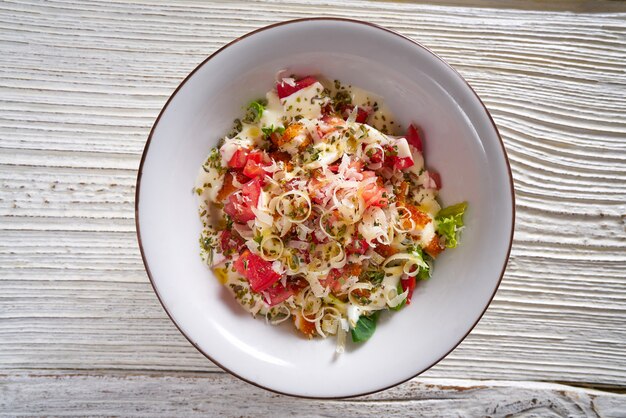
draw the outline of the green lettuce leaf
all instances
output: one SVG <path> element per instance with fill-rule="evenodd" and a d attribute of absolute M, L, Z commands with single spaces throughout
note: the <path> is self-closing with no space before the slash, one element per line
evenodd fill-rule
<path fill-rule="evenodd" d="M 437 223 L 437 232 L 445 238 L 447 248 L 456 248 L 458 244 L 458 237 L 460 229 L 464 226 L 463 217 L 468 206 L 467 202 L 463 202 L 447 207 L 439 211 L 436 217 Z"/>
<path fill-rule="evenodd" d="M 377 311 L 372 314 L 368 316 L 361 316 L 357 322 L 356 326 L 351 331 L 352 338 L 353 342 L 363 342 L 368 340 L 374 333 L 376 329 L 376 325 L 381 311 Z"/>

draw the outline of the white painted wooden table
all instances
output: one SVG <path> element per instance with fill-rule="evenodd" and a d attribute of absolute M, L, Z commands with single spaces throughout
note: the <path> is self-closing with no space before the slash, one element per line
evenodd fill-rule
<path fill-rule="evenodd" d="M 626 416 L 626 357 L 626 4 L 622 2 L 515 2 L 504 8 L 458 6 L 451 2 L 430 5 L 401 2 L 298 1 L 288 2 L 151 3 L 147 1 L 132 5 L 122 2 L 0 1 L 0 415 L 161 415 L 165 416 L 224 415 L 246 416 L 285 415 L 361 416 L 375 412 L 383 415 L 488 416 Z M 184 76 L 210 53 L 241 34 L 272 22 L 312 15 L 346 16 L 382 24 L 420 41 L 448 60 L 467 78 L 488 106 L 503 136 L 512 165 L 517 196 L 517 229 L 509 267 L 495 300 L 476 329 L 449 357 L 415 380 L 380 394 L 343 401 L 301 400 L 272 394 L 229 376 L 210 363 L 179 334 L 159 304 L 148 281 L 137 248 L 133 217 L 135 175 L 147 134 L 162 105 Z"/>

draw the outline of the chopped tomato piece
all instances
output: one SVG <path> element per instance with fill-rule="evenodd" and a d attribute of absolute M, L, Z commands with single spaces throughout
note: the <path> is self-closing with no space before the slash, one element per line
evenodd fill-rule
<path fill-rule="evenodd" d="M 241 195 L 237 195 L 233 194 L 229 198 L 228 202 L 224 206 L 224 212 L 230 216 L 235 221 L 239 223 L 244 223 L 249 221 L 255 219 L 255 215 L 251 208 L 247 205 L 242 202 Z"/>
<path fill-rule="evenodd" d="M 261 191 L 261 184 L 260 179 L 256 178 L 246 183 L 242 186 L 242 193 L 244 198 L 248 199 L 252 207 L 256 207 L 257 206 Z"/>
<path fill-rule="evenodd" d="M 276 305 L 284 301 L 296 293 L 293 288 L 283 286 L 282 284 L 277 282 L 274 286 L 271 287 L 266 290 L 267 296 L 267 300 L 270 306 Z"/>
<path fill-rule="evenodd" d="M 405 279 L 401 279 L 401 284 L 403 292 L 407 290 L 408 288 L 408 291 L 406 299 L 406 305 L 410 304 L 413 293 L 416 286 L 416 281 L 415 277 L 408 277 Z"/>
<path fill-rule="evenodd" d="M 366 110 L 362 108 L 358 108 L 356 120 L 354 120 L 358 123 L 364 123 L 366 122 L 368 118 L 370 113 Z"/>
<path fill-rule="evenodd" d="M 410 167 L 414 165 L 413 159 L 409 156 L 399 157 L 397 149 L 388 145 L 385 149 L 385 165 L 394 169 L 403 170 Z"/>
<path fill-rule="evenodd" d="M 256 162 L 250 159 L 249 158 L 243 170 L 243 174 L 250 178 L 255 178 L 260 176 L 264 176 L 266 173 L 265 169 L 266 165 L 265 164 Z"/>
<path fill-rule="evenodd" d="M 235 152 L 228 163 L 228 167 L 236 169 L 241 169 L 245 167 L 248 158 L 249 150 L 240 148 L 235 151 Z"/>
<path fill-rule="evenodd" d="M 442 184 L 440 175 L 438 172 L 428 171 L 428 174 L 430 178 L 434 183 L 435 187 L 437 190 L 441 189 Z"/>
<path fill-rule="evenodd" d="M 245 250 L 234 263 L 234 266 L 237 272 L 246 278 L 250 284 L 251 289 L 256 292 L 264 291 L 268 289 L 282 277 L 272 269 L 272 263 L 249 251 L 250 250 Z"/>
<path fill-rule="evenodd" d="M 432 257 L 435 258 L 442 252 L 445 250 L 445 245 L 442 243 L 439 235 L 435 235 L 429 243 L 424 249 L 425 252 Z"/>
<path fill-rule="evenodd" d="M 394 169 L 403 170 L 411 167 L 415 164 L 414 163 L 413 159 L 409 157 L 403 157 L 391 156 L 385 161 L 388 161 L 390 166 L 394 168 Z"/>
<path fill-rule="evenodd" d="M 383 161 L 384 154 L 381 149 L 373 149 L 368 151 L 367 155 L 369 159 L 370 163 L 374 164 L 379 163 Z"/>
<path fill-rule="evenodd" d="M 265 174 L 264 167 L 270 164 L 265 153 L 261 151 L 255 151 L 249 152 L 245 149 L 245 161 L 242 167 L 241 162 L 244 158 L 240 152 L 240 150 L 238 150 L 231 160 L 236 159 L 238 160 L 234 163 L 237 167 L 232 167 L 238 169 L 243 168 L 243 174 L 249 178 L 254 178 Z"/>
<path fill-rule="evenodd" d="M 237 193 L 230 195 L 227 203 L 225 204 L 224 209 L 225 213 L 232 217 L 235 222 L 243 223 L 255 219 L 255 215 L 252 208 L 257 206 L 259 197 L 261 192 L 261 184 L 258 177 L 242 185 L 241 194 Z"/>
<path fill-rule="evenodd" d="M 357 111 L 357 115 L 355 119 L 355 122 L 360 123 L 365 123 L 370 115 L 370 111 L 369 111 L 362 107 L 359 107 Z M 347 119 L 353 111 L 355 106 L 351 105 L 345 105 L 341 110 L 341 114 L 343 115 L 345 119 Z"/>
<path fill-rule="evenodd" d="M 322 286 L 330 288 L 333 294 L 336 294 L 341 291 L 342 284 L 340 280 L 342 276 L 342 272 L 338 269 L 334 268 L 330 270 L 330 271 L 325 279 L 321 279 L 319 283 L 323 285 Z"/>
<path fill-rule="evenodd" d="M 329 102 L 322 107 L 322 114 L 326 116 L 333 114 L 335 112 L 331 102 Z"/>
<path fill-rule="evenodd" d="M 243 173 L 248 177 L 253 178 L 263 174 L 261 167 L 269 164 L 267 156 L 263 151 L 251 151 L 247 149 L 239 148 L 233 155 L 228 164 L 229 167 L 237 170 L 243 169 Z"/>
<path fill-rule="evenodd" d="M 265 153 L 262 151 L 253 151 L 248 154 L 247 158 L 247 162 L 251 162 L 250 161 L 258 163 L 262 163 L 265 159 Z"/>
<path fill-rule="evenodd" d="M 296 80 L 293 86 L 285 82 L 281 82 L 276 84 L 277 94 L 280 99 L 287 97 L 296 92 L 313 84 L 318 80 L 311 76 L 307 76 L 298 80 Z"/>
<path fill-rule="evenodd" d="M 406 137 L 408 144 L 412 146 L 421 152 L 423 151 L 423 144 L 417 127 L 413 124 L 411 124 L 407 130 Z"/>
<path fill-rule="evenodd" d="M 362 271 L 362 266 L 356 263 L 347 264 L 343 269 L 332 268 L 330 271 L 326 278 L 327 279 L 321 279 L 320 282 L 323 286 L 330 288 L 332 293 L 336 295 L 341 295 L 342 291 L 341 287 L 343 286 L 348 278 L 352 276 L 359 276 Z"/>
<path fill-rule="evenodd" d="M 223 230 L 220 234 L 220 245 L 223 254 L 227 254 L 231 252 L 239 252 L 242 247 L 243 247 L 244 243 L 243 239 L 239 235 L 228 230 Z"/>
<path fill-rule="evenodd" d="M 348 255 L 351 254 L 358 254 L 363 255 L 369 249 L 369 245 L 365 239 L 361 238 L 354 238 L 351 243 L 346 246 L 346 252 Z"/>

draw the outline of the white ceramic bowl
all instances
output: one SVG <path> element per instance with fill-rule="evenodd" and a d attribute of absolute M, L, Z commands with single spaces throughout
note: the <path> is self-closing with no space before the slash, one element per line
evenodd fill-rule
<path fill-rule="evenodd" d="M 512 240 L 514 220 L 514 196 L 510 169 L 501 139 L 486 108 L 464 79 L 440 58 L 408 38 L 372 24 L 350 20 L 320 18 L 285 22 L 260 29 L 230 43 L 209 57 L 187 77 L 167 102 L 148 137 L 137 179 L 136 210 L 137 231 L 145 266 L 159 299 L 175 324 L 196 348 L 222 368 L 249 382 L 280 393 L 315 398 L 345 397 L 374 392 L 401 383 L 426 370 L 446 356 L 470 333 L 492 300 L 504 272 Z M 465 200 L 470 203 L 461 245 L 437 258 L 432 278 L 418 287 L 411 305 L 399 312 L 383 316 L 372 339 L 361 345 L 350 344 L 343 356 L 334 355 L 334 339 L 309 341 L 299 337 L 289 326 L 274 327 L 243 312 L 200 259 L 198 239 L 201 229 L 193 187 L 197 172 L 211 147 L 230 130 L 233 119 L 241 115 L 242 106 L 272 88 L 275 75 L 282 68 L 299 75 L 318 74 L 358 86 L 383 96 L 403 126 L 416 121 L 425 133 L 426 164 L 440 172 L 444 184 L 440 196 L 445 205 Z"/>

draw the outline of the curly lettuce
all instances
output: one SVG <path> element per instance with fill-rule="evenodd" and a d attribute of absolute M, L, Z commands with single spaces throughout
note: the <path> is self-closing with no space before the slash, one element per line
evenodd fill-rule
<path fill-rule="evenodd" d="M 447 207 L 439 211 L 436 217 L 437 225 L 437 232 L 445 238 L 446 248 L 456 248 L 458 244 L 459 233 L 464 225 L 463 216 L 468 206 L 467 202 L 462 202 Z"/>

